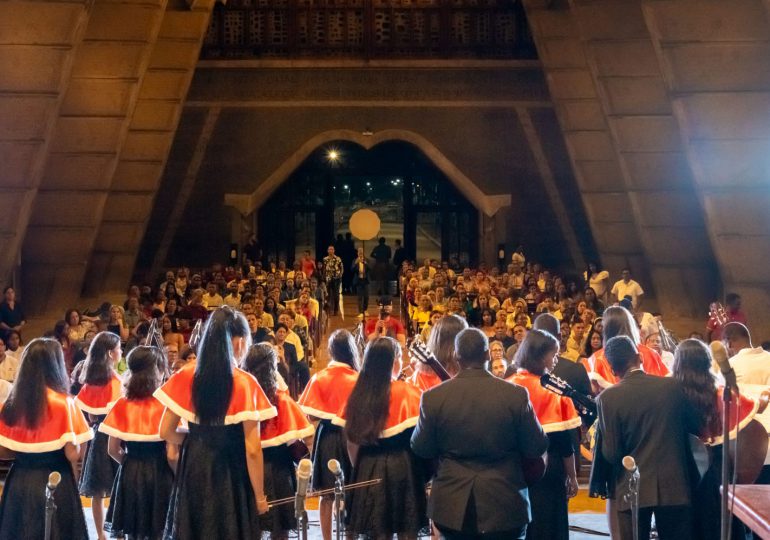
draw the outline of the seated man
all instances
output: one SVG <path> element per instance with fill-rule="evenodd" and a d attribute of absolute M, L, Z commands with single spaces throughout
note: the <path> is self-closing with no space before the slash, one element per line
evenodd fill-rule
<path fill-rule="evenodd" d="M 392 308 L 392 300 L 390 296 L 386 295 L 380 297 L 378 301 L 379 313 L 379 317 L 368 320 L 365 327 L 365 332 L 367 341 L 371 341 L 379 337 L 391 337 L 395 339 L 400 343 L 403 348 L 406 344 L 406 332 L 402 323 L 397 319 L 391 316 Z"/>

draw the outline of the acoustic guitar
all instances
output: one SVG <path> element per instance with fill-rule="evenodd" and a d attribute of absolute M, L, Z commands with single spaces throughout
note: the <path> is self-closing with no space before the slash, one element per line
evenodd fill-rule
<path fill-rule="evenodd" d="M 412 357 L 418 361 L 429 366 L 443 382 L 448 380 L 452 377 L 441 364 L 435 356 L 427 347 L 425 343 L 417 336 L 409 347 L 409 351 Z M 546 468 L 546 460 L 544 455 L 538 458 L 528 458 L 522 457 L 522 466 L 524 478 L 528 486 L 533 484 L 540 480 L 544 476 Z"/>

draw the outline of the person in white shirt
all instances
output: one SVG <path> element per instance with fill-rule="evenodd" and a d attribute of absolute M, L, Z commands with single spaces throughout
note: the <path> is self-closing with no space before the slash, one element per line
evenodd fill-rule
<path fill-rule="evenodd" d="M 741 393 L 758 401 L 764 398 L 770 384 L 770 352 L 765 351 L 762 347 L 753 347 L 749 330 L 744 324 L 737 322 L 729 322 L 722 328 L 722 339 L 730 357 L 730 364 L 735 372 L 737 384 Z M 756 484 L 770 484 L 770 447 L 768 449 L 764 465 Z M 770 407 L 762 413 L 754 417 L 765 427 L 770 437 Z"/>
<path fill-rule="evenodd" d="M 202 297 L 203 304 L 209 311 L 213 311 L 224 304 L 224 300 L 217 290 L 217 285 L 213 282 L 209 282 L 206 288 L 207 292 Z"/>
<path fill-rule="evenodd" d="M 15 380 L 18 372 L 20 361 L 16 356 L 7 353 L 6 346 L 4 340 L 0 338 L 0 380 L 6 381 L 12 384 Z"/>
<path fill-rule="evenodd" d="M 753 347 L 749 330 L 744 324 L 736 322 L 731 322 L 724 326 L 722 335 L 724 343 L 730 357 L 730 364 L 735 372 L 738 385 L 747 384 L 770 386 L 770 353 L 759 347 Z"/>
<path fill-rule="evenodd" d="M 618 303 L 626 296 L 630 296 L 634 310 L 638 310 L 641 303 L 641 298 L 644 294 L 644 291 L 638 282 L 634 281 L 631 277 L 630 271 L 628 268 L 624 268 L 621 273 L 621 280 L 617 281 L 613 286 L 611 292 Z"/>

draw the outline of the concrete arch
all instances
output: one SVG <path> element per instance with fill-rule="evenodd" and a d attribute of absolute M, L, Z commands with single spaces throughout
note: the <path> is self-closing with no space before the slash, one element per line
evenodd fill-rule
<path fill-rule="evenodd" d="M 488 217 L 493 217 L 500 209 L 511 205 L 511 198 L 510 194 L 500 195 L 488 195 L 481 191 L 476 184 L 448 159 L 441 151 L 422 135 L 409 130 L 389 129 L 370 134 L 344 129 L 324 131 L 308 140 L 250 194 L 225 194 L 225 204 L 236 208 L 243 215 L 251 214 L 259 208 L 270 196 L 297 168 L 308 156 L 320 146 L 336 140 L 344 140 L 356 143 L 368 150 L 383 142 L 394 140 L 409 142 L 421 150 L 449 179 L 468 200 L 480 211 Z"/>

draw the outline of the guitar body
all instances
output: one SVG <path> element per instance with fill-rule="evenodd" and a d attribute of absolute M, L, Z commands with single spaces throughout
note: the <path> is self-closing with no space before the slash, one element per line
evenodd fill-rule
<path fill-rule="evenodd" d="M 759 476 L 767 453 L 768 445 L 768 434 L 766 430 L 759 421 L 753 420 L 738 432 L 738 459 L 736 464 L 734 452 L 734 445 L 730 443 L 730 458 L 732 463 L 735 464 L 737 475 L 737 482 L 740 484 L 753 484 Z"/>

